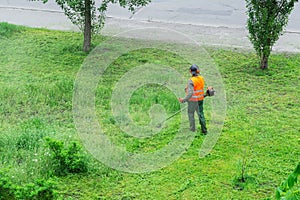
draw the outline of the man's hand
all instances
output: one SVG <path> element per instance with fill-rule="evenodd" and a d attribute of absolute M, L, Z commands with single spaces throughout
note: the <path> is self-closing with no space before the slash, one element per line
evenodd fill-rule
<path fill-rule="evenodd" d="M 180 103 L 183 103 L 183 98 L 180 98 L 178 99 Z"/>

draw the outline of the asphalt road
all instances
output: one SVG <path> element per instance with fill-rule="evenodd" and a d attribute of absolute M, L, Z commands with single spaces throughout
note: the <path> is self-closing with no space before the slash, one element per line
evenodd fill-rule
<path fill-rule="evenodd" d="M 136 28 L 154 27 L 167 28 L 181 32 L 186 34 L 202 44 L 242 48 L 252 48 L 247 37 L 247 31 L 245 27 L 247 18 L 244 0 L 214 0 L 210 1 L 202 0 L 154 0 L 146 7 L 137 9 L 136 13 L 133 15 L 125 9 L 123 9 L 116 5 L 111 5 L 109 9 L 107 21 L 102 33 L 110 35 Z M 46 4 L 39 2 L 28 2 L 28 0 L 0 0 L 0 21 L 4 21 L 17 24 L 34 27 L 43 27 L 51 29 L 66 30 L 78 30 L 64 15 L 60 8 L 51 0 Z M 300 4 L 298 3 L 292 13 L 285 33 L 275 45 L 274 50 L 281 51 L 300 52 Z"/>

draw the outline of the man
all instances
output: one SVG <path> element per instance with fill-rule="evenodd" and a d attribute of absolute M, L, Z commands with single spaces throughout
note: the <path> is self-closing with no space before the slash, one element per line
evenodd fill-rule
<path fill-rule="evenodd" d="M 192 76 L 189 80 L 188 83 L 186 90 L 187 95 L 183 98 L 179 98 L 179 102 L 183 103 L 188 102 L 188 115 L 190 126 L 190 130 L 194 132 L 196 131 L 195 125 L 194 112 L 196 111 L 198 115 L 200 124 L 202 132 L 205 136 L 207 134 L 207 130 L 206 125 L 203 108 L 203 102 L 205 95 L 204 90 L 204 86 L 205 82 L 203 77 L 199 75 L 200 71 L 198 66 L 194 63 L 190 68 L 190 72 Z"/>

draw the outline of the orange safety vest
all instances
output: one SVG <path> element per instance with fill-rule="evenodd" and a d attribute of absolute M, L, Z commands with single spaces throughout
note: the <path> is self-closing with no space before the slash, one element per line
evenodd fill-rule
<path fill-rule="evenodd" d="M 201 76 L 194 76 L 190 79 L 193 83 L 194 87 L 193 96 L 188 100 L 191 101 L 200 101 L 204 99 L 204 78 Z"/>

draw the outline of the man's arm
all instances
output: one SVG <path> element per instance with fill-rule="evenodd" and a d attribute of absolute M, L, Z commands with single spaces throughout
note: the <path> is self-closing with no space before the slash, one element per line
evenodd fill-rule
<path fill-rule="evenodd" d="M 187 87 L 188 92 L 187 95 L 183 98 L 181 102 L 184 103 L 188 101 L 193 95 L 194 89 L 194 85 L 192 81 L 193 80 L 189 80 L 188 83 L 188 89 Z"/>

